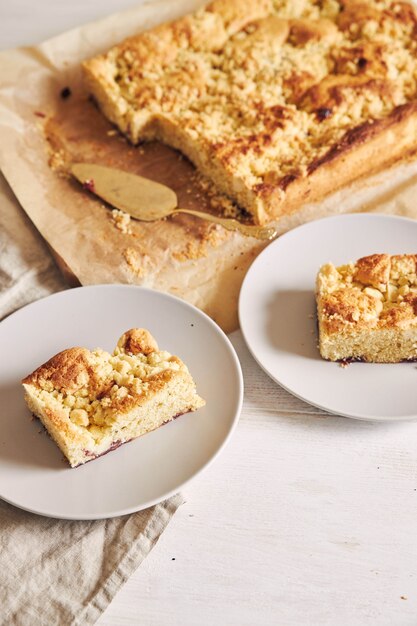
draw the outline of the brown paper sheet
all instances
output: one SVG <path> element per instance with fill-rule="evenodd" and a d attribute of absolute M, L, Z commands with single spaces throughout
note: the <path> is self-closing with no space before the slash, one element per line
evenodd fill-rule
<path fill-rule="evenodd" d="M 193 167 L 176 152 L 157 143 L 137 148 L 130 146 L 99 113 L 83 88 L 80 66 L 82 60 L 107 49 L 125 37 L 193 10 L 202 3 L 197 0 L 158 0 L 65 33 L 34 48 L 26 48 L 0 53 L 0 166 L 21 204 L 40 232 L 58 256 L 67 273 L 84 284 L 123 282 L 138 284 L 173 293 L 203 309 L 228 332 L 237 327 L 237 298 L 247 268 L 266 244 L 208 224 L 192 217 L 180 215 L 158 223 L 148 224 L 131 221 L 128 233 L 117 229 L 110 209 L 58 172 L 70 160 L 93 161 L 126 169 L 168 184 L 176 190 L 181 206 L 211 210 L 208 199 L 196 181 Z M 320 203 L 308 206 L 278 222 L 279 234 L 311 219 L 342 212 L 371 211 L 417 217 L 417 160 L 401 164 L 342 190 Z M 70 87 L 71 94 L 63 99 L 61 90 Z"/>

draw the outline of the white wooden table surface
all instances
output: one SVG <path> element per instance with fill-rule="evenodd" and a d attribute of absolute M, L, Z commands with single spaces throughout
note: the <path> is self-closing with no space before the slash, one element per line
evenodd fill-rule
<path fill-rule="evenodd" d="M 268 625 L 415 626 L 417 622 L 417 423 L 386 425 L 366 423 L 324 415 L 281 390 L 259 369 L 244 347 L 240 332 L 231 336 L 242 361 L 246 390 L 243 414 L 234 437 L 219 459 L 185 490 L 186 504 L 180 508 L 155 548 L 98 621 L 99 626 L 145 625 L 150 626 L 240 625 Z M 51 0 L 1 0 L 0 44 L 2 48 L 33 44 L 69 28 L 132 5 L 132 0 L 73 0 L 64 3 Z"/>

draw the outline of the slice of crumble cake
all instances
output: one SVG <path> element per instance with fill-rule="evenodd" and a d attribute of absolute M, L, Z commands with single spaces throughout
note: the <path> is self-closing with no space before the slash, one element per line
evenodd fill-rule
<path fill-rule="evenodd" d="M 74 468 L 116 448 L 122 444 L 153 430 L 182 414 L 202 407 L 205 403 L 197 394 L 195 384 L 186 366 L 179 358 L 159 349 L 155 340 L 146 329 L 133 329 L 126 332 L 120 339 L 112 355 L 100 349 L 93 350 L 77 347 L 64 350 L 39 367 L 22 381 L 26 393 L 25 398 L 30 411 L 38 418 Z"/>
<path fill-rule="evenodd" d="M 417 255 L 400 255 L 374 254 L 360 259 L 355 263 L 336 267 L 330 263 L 323 266 L 317 276 L 316 290 L 319 332 L 319 345 L 321 356 L 326 359 L 334 361 L 360 360 L 370 362 L 380 362 L 391 363 L 417 360 Z"/>

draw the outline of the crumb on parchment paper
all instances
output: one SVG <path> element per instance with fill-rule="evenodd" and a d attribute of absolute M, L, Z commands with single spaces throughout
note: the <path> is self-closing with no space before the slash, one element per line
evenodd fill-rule
<path fill-rule="evenodd" d="M 141 278 L 145 276 L 152 267 L 152 263 L 150 257 L 145 253 L 140 251 L 140 249 L 136 249 L 132 247 L 127 247 L 129 248 L 124 249 L 122 254 L 130 270 L 136 277 Z"/>
<path fill-rule="evenodd" d="M 139 252 L 133 248 L 126 248 L 123 252 L 123 256 L 130 270 L 138 277 L 144 276 L 144 271 L 143 267 L 141 263 L 141 256 Z"/>
<path fill-rule="evenodd" d="M 183 262 L 191 260 L 195 260 L 207 256 L 207 246 L 198 241 L 190 241 L 185 244 L 183 248 L 172 252 L 172 257 L 178 261 Z"/>
<path fill-rule="evenodd" d="M 132 234 L 131 221 L 131 217 L 129 214 L 122 211 L 118 209 L 113 209 L 111 212 L 111 217 L 115 227 L 123 233 L 128 234 Z"/>
<path fill-rule="evenodd" d="M 70 175 L 68 171 L 68 156 L 65 151 L 65 150 L 61 148 L 56 150 L 50 149 L 49 154 L 48 164 L 52 170 L 56 172 L 60 177 L 70 178 Z"/>
<path fill-rule="evenodd" d="M 199 258 L 207 257 L 210 248 L 212 249 L 217 247 L 230 236 L 230 233 L 218 225 L 212 224 L 206 233 L 199 238 L 187 242 L 180 249 L 174 250 L 171 254 L 172 258 L 178 261 L 183 262 L 201 259 Z"/>
<path fill-rule="evenodd" d="M 208 256 L 209 250 L 216 248 L 223 242 L 231 236 L 230 232 L 212 223 L 208 230 L 200 234 L 194 239 L 186 241 L 167 252 L 169 258 L 173 259 L 180 262 L 195 261 Z M 135 247 L 131 246 L 124 249 L 122 254 L 131 272 L 137 277 L 144 277 L 147 273 L 153 269 L 153 262 L 147 253 L 145 248 L 141 249 L 140 244 Z"/>

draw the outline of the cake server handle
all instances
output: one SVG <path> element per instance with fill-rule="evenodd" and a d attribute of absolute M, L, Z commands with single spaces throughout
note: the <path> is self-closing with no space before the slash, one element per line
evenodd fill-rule
<path fill-rule="evenodd" d="M 209 213 L 197 211 L 190 209 L 176 208 L 172 213 L 183 213 L 193 215 L 214 223 L 216 223 L 231 231 L 239 231 L 244 235 L 254 237 L 263 240 L 270 240 L 276 237 L 277 231 L 275 227 L 271 226 L 264 227 L 260 226 L 243 224 L 236 220 L 231 218 L 224 218 L 213 215 Z"/>

